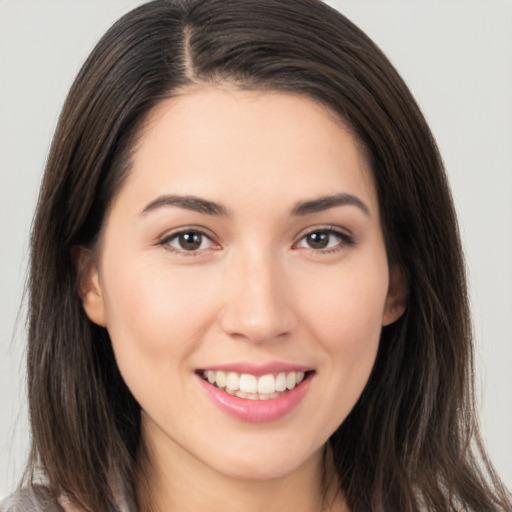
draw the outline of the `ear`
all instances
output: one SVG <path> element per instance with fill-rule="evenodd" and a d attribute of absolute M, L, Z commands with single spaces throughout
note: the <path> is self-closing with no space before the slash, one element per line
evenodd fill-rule
<path fill-rule="evenodd" d="M 81 247 L 74 247 L 72 251 L 72 257 L 77 273 L 77 292 L 81 299 L 83 307 L 89 319 L 98 325 L 106 327 L 107 323 L 107 315 L 96 262 L 91 250 Z"/>
<path fill-rule="evenodd" d="M 386 299 L 383 320 L 383 326 L 390 325 L 402 316 L 406 308 L 408 296 L 408 282 L 404 271 L 397 265 L 390 268 L 389 275 L 388 293 Z"/>

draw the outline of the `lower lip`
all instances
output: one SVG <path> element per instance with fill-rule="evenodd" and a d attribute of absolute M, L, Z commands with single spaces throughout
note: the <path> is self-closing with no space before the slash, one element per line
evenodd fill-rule
<path fill-rule="evenodd" d="M 280 419 L 293 411 L 298 405 L 308 390 L 312 376 L 311 374 L 307 374 L 306 378 L 297 386 L 293 389 L 286 392 L 277 398 L 265 400 L 253 400 L 240 398 L 229 394 L 223 391 L 206 381 L 202 377 L 197 376 L 203 389 L 214 404 L 227 414 L 241 421 L 259 423 L 274 421 Z"/>

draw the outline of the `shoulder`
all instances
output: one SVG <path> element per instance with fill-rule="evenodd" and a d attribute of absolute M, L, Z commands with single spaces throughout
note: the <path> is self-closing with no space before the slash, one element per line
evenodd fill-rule
<path fill-rule="evenodd" d="M 0 512 L 65 512 L 65 510 L 59 503 L 52 499 L 46 489 L 40 485 L 28 488 L 22 489 L 0 502 Z"/>

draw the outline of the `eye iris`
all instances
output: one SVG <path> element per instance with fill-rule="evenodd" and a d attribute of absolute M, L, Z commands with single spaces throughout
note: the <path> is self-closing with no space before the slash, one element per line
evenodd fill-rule
<path fill-rule="evenodd" d="M 183 233 L 179 235 L 179 244 L 182 249 L 190 251 L 199 249 L 202 243 L 202 234 L 195 232 L 186 232 L 188 233 Z"/>
<path fill-rule="evenodd" d="M 322 249 L 328 246 L 329 242 L 329 237 L 330 237 L 329 233 L 325 232 L 314 232 L 307 235 L 307 242 L 310 247 L 316 249 Z"/>

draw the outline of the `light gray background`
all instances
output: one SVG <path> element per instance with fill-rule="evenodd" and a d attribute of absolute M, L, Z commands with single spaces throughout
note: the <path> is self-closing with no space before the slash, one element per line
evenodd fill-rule
<path fill-rule="evenodd" d="M 452 184 L 467 256 L 477 347 L 478 388 L 484 433 L 491 456 L 508 486 L 512 487 L 512 115 L 512 2 L 508 0 L 340 0 L 328 2 L 338 8 L 369 34 L 389 56 L 407 81 L 425 113 L 438 140 Z M 113 21 L 130 8 L 143 2 L 134 0 L 0 0 L 0 497 L 13 488 L 26 454 L 29 436 L 26 417 L 23 358 L 25 336 L 23 314 L 15 327 L 21 301 L 26 270 L 29 229 L 41 174 L 59 111 L 71 82 L 92 46 Z"/>

